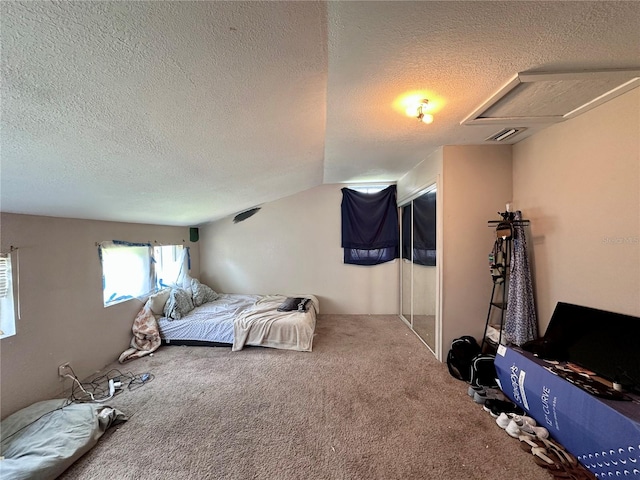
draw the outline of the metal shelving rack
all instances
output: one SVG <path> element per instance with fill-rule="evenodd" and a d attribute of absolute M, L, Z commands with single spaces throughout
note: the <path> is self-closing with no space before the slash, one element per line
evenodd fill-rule
<path fill-rule="evenodd" d="M 488 221 L 488 226 L 496 229 L 497 242 L 502 242 L 501 246 L 504 250 L 503 270 L 501 276 L 494 278 L 491 296 L 489 304 L 481 348 L 483 352 L 486 345 L 492 344 L 487 337 L 487 331 L 490 325 L 498 328 L 499 332 L 498 345 L 491 345 L 496 349 L 502 342 L 502 336 L 506 311 L 508 302 L 509 282 L 514 226 L 529 226 L 529 220 L 514 220 L 514 212 L 507 211 L 502 213 L 498 212 L 502 219 Z M 491 315 L 494 308 L 500 309 L 500 320 L 498 325 L 494 324 L 490 324 Z"/>

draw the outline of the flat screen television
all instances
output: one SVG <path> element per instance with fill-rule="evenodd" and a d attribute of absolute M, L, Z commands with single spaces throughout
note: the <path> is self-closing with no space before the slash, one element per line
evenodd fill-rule
<path fill-rule="evenodd" d="M 562 302 L 558 302 L 545 333 L 541 339 L 523 345 L 523 349 L 533 352 L 542 358 L 572 362 L 594 372 L 601 377 L 620 383 L 629 390 L 640 391 L 640 318 Z"/>

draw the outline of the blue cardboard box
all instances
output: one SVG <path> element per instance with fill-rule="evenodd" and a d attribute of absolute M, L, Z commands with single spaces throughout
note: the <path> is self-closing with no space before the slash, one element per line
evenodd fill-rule
<path fill-rule="evenodd" d="M 547 428 L 552 438 L 561 444 L 599 478 L 640 478 L 640 398 L 631 395 L 632 401 L 611 400 L 600 398 L 590 394 L 556 375 L 546 368 L 549 364 L 529 353 L 500 345 L 495 360 L 495 365 L 500 387 L 509 398 L 522 408 L 542 426 Z"/>

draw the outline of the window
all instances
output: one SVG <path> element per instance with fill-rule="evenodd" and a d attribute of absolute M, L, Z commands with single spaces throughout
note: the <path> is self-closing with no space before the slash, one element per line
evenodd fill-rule
<path fill-rule="evenodd" d="M 374 185 L 366 184 L 364 185 L 360 185 L 352 186 L 348 187 L 352 190 L 363 193 L 368 194 L 376 193 L 381 191 L 389 187 L 389 184 L 381 185 Z"/>
<path fill-rule="evenodd" d="M 392 185 L 374 193 L 365 193 L 347 188 L 342 189 L 343 197 L 341 206 L 342 220 L 342 245 L 344 253 L 344 264 L 373 265 L 391 261 L 399 257 L 399 232 L 398 213 L 396 205 L 396 186 Z"/>
<path fill-rule="evenodd" d="M 187 250 L 181 245 L 166 245 L 164 246 L 158 246 L 154 247 L 154 253 L 156 280 L 156 289 L 161 289 L 175 284 L 180 277 L 182 272 L 185 271 L 184 267 L 189 267 L 185 263 L 184 255 Z"/>
<path fill-rule="evenodd" d="M 13 281 L 11 259 L 11 254 L 0 254 L 0 338 L 5 338 L 16 334 L 15 323 L 15 308 L 13 290 Z"/>
<path fill-rule="evenodd" d="M 134 298 L 142 297 L 156 290 L 175 284 L 183 270 L 188 250 L 181 245 L 173 245 L 152 247 L 151 244 L 140 244 L 118 241 L 104 242 L 100 245 L 99 250 L 103 273 L 103 301 L 105 307 Z"/>

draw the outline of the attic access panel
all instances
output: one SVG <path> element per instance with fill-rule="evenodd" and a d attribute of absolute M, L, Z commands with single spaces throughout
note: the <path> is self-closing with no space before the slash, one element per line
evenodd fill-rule
<path fill-rule="evenodd" d="M 604 70 L 554 73 L 538 72 L 530 73 L 522 72 L 517 74 L 497 92 L 461 122 L 461 125 L 482 125 L 505 124 L 522 126 L 555 123 L 570 119 L 622 94 L 640 85 L 640 69 L 618 69 L 614 70 Z"/>

